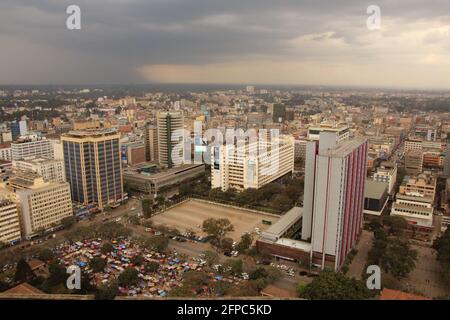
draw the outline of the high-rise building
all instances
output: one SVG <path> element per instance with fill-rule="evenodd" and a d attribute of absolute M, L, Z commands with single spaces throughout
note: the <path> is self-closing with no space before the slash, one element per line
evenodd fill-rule
<path fill-rule="evenodd" d="M 52 159 L 54 158 L 54 151 L 50 141 L 44 138 L 34 135 L 30 135 L 20 139 L 16 141 L 11 144 L 11 150 L 12 160 L 20 160 L 26 158 L 32 157 L 36 157 Z"/>
<path fill-rule="evenodd" d="M 12 165 L 15 170 L 33 172 L 43 177 L 45 181 L 56 182 L 65 182 L 65 176 L 64 161 L 62 160 L 51 159 L 39 158 L 29 158 L 21 160 L 13 161 Z"/>
<path fill-rule="evenodd" d="M 361 137 L 339 143 L 339 132 L 320 132 L 319 141 L 310 141 L 307 145 L 306 156 L 304 206 L 304 211 L 302 225 L 302 240 L 311 240 L 311 263 L 323 269 L 328 268 L 338 271 L 342 266 L 348 253 L 355 245 L 363 224 L 363 207 L 367 160 L 367 141 Z"/>
<path fill-rule="evenodd" d="M 22 120 L 20 121 L 15 121 L 11 122 L 10 127 L 11 127 L 12 139 L 15 140 L 21 136 L 26 135 L 28 132 L 27 125 L 26 121 Z"/>
<path fill-rule="evenodd" d="M 446 177 L 450 177 L 450 133 L 447 133 L 446 146 L 445 158 L 444 165 L 444 174 Z"/>
<path fill-rule="evenodd" d="M 121 157 L 119 144 L 120 134 L 114 129 L 95 130 L 72 131 L 62 136 L 66 176 L 66 180 L 70 183 L 73 201 L 84 204 L 96 204 L 101 211 L 107 205 L 111 203 L 117 203 L 123 199 L 123 183 Z"/>
<path fill-rule="evenodd" d="M 29 172 L 18 172 L 15 176 L 11 177 L 9 181 L 3 182 L 0 188 L 3 198 L 6 194 L 9 199 L 13 199 L 19 205 L 20 209 L 23 236 L 29 238 L 41 232 L 52 228 L 56 225 L 60 224 L 62 219 L 73 215 L 72 203 L 70 193 L 70 187 L 68 183 L 49 182 L 45 182 L 43 178 L 36 174 Z"/>
<path fill-rule="evenodd" d="M 153 125 L 147 124 L 145 128 L 145 135 L 144 133 L 145 141 L 145 149 L 146 161 L 154 161 L 158 160 L 158 132 L 157 127 Z"/>
<path fill-rule="evenodd" d="M 0 199 L 0 243 L 9 244 L 13 243 L 21 239 L 21 229 L 19 215 L 18 211 L 17 204 L 9 200 L 5 199 Z"/>
<path fill-rule="evenodd" d="M 175 165 L 183 164 L 184 154 L 184 148 L 183 144 L 184 138 L 184 118 L 182 112 L 159 112 L 157 115 L 158 150 L 159 164 L 168 168 L 171 168 Z"/>
<path fill-rule="evenodd" d="M 234 188 L 240 191 L 250 188 L 257 189 L 285 175 L 293 172 L 294 168 L 294 141 L 293 137 L 281 136 L 272 140 L 264 139 L 251 142 L 247 141 L 242 144 L 214 146 L 211 155 L 211 184 L 212 188 L 220 188 L 224 191 L 230 188 Z"/>

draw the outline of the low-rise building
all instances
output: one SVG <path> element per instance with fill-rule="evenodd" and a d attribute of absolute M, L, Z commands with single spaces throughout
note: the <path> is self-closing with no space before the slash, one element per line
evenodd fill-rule
<path fill-rule="evenodd" d="M 65 182 L 65 174 L 64 161 L 55 159 L 35 158 L 30 158 L 21 160 L 13 161 L 13 169 L 20 171 L 26 171 L 33 172 L 43 177 L 45 181 L 56 182 Z"/>
<path fill-rule="evenodd" d="M 373 176 L 373 180 L 379 182 L 383 182 L 388 184 L 388 194 L 392 196 L 394 195 L 397 178 L 397 167 L 396 163 L 384 162 L 382 162 L 380 166 L 376 171 Z"/>
<path fill-rule="evenodd" d="M 380 216 L 387 207 L 388 199 L 388 184 L 384 182 L 373 181 L 371 180 L 366 180 L 364 192 L 364 208 L 363 212 L 366 214 Z"/>

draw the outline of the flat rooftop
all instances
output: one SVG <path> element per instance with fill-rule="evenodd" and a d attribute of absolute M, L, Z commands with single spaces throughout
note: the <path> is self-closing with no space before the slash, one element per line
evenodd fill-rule
<path fill-rule="evenodd" d="M 365 198 L 376 199 L 381 199 L 386 191 L 387 193 L 388 184 L 384 182 L 380 182 L 371 180 L 366 180 L 365 186 L 365 190 L 364 194 Z"/>
<path fill-rule="evenodd" d="M 302 218 L 303 214 L 303 208 L 301 207 L 294 207 L 291 209 L 286 213 L 274 224 L 269 227 L 264 233 L 266 234 L 270 234 L 271 236 L 280 237 L 294 224 L 300 219 Z"/>

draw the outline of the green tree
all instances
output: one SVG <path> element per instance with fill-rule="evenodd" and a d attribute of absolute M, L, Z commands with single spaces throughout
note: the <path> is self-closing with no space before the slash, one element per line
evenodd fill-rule
<path fill-rule="evenodd" d="M 128 287 L 137 285 L 139 282 L 138 271 L 134 268 L 128 267 L 130 268 L 127 268 L 119 275 L 118 280 L 119 285 L 123 287 Z"/>
<path fill-rule="evenodd" d="M 45 248 L 43 250 L 42 248 L 38 254 L 38 259 L 39 259 L 46 262 L 52 260 L 54 257 L 53 251 L 49 249 Z"/>
<path fill-rule="evenodd" d="M 94 257 L 90 262 L 89 264 L 91 269 L 95 272 L 102 272 L 106 266 L 106 260 L 99 257 Z"/>
<path fill-rule="evenodd" d="M 143 199 L 142 198 L 141 203 L 144 217 L 147 219 L 151 217 L 152 216 L 153 208 L 153 199 L 152 199 L 148 197 Z"/>
<path fill-rule="evenodd" d="M 225 262 L 223 266 L 224 269 L 229 267 L 230 269 L 230 271 L 229 272 L 234 275 L 241 275 L 241 274 L 243 270 L 243 261 L 240 259 L 230 259 Z"/>
<path fill-rule="evenodd" d="M 203 231 L 211 237 L 219 241 L 229 232 L 233 231 L 234 229 L 233 225 L 231 223 L 228 219 L 224 218 L 214 219 L 216 218 L 210 218 L 206 220 L 203 223 L 202 227 Z"/>
<path fill-rule="evenodd" d="M 111 282 L 113 283 L 105 284 L 100 286 L 95 293 L 95 299 L 98 300 L 112 300 L 115 298 L 119 291 L 118 290 L 118 286 L 117 282 Z"/>
<path fill-rule="evenodd" d="M 221 238 L 220 245 L 223 251 L 228 252 L 232 251 L 233 247 L 233 239 L 229 238 L 230 237 L 226 237 L 222 239 Z"/>
<path fill-rule="evenodd" d="M 16 271 L 14 277 L 14 281 L 17 282 L 26 282 L 32 279 L 33 275 L 31 268 L 25 260 L 26 259 L 21 258 L 18 262 L 16 267 Z"/>
<path fill-rule="evenodd" d="M 109 242 L 107 242 L 103 244 L 101 250 L 102 254 L 107 254 L 113 251 L 114 251 L 114 246 Z"/>
<path fill-rule="evenodd" d="M 209 267 L 216 263 L 219 259 L 219 257 L 217 253 L 212 251 L 208 251 L 210 250 L 204 252 L 204 259 Z"/>
<path fill-rule="evenodd" d="M 281 212 L 284 212 L 290 209 L 293 205 L 291 200 L 287 195 L 283 194 L 278 194 L 274 195 L 270 203 L 272 208 L 273 208 Z"/>
<path fill-rule="evenodd" d="M 447 228 L 446 232 L 444 233 L 433 242 L 433 247 L 437 252 L 437 259 L 440 263 L 442 267 L 442 273 L 444 281 L 450 284 L 450 228 Z"/>
<path fill-rule="evenodd" d="M 76 218 L 73 216 L 69 216 L 71 217 L 66 217 L 61 220 L 61 223 L 65 229 L 70 229 L 76 222 Z"/>
<path fill-rule="evenodd" d="M 401 235 L 406 228 L 407 230 L 408 224 L 404 217 L 398 216 L 385 216 L 383 219 L 383 224 L 391 228 L 389 230 L 391 234 L 397 235 Z"/>
<path fill-rule="evenodd" d="M 169 243 L 169 239 L 163 236 L 155 236 L 149 238 L 145 240 L 144 245 L 147 249 L 152 250 L 154 250 L 160 252 L 164 252 L 167 248 Z"/>
<path fill-rule="evenodd" d="M 253 238 L 251 234 L 247 233 L 244 233 L 241 237 L 241 238 L 240 242 L 236 245 L 236 250 L 240 252 L 243 252 L 249 249 L 253 242 Z"/>
<path fill-rule="evenodd" d="M 372 292 L 368 290 L 364 282 L 357 280 L 353 278 L 349 278 L 342 274 L 328 271 L 324 271 L 310 283 L 306 285 L 300 284 L 297 289 L 300 297 L 312 300 L 360 300 L 367 299 L 373 296 Z"/>
<path fill-rule="evenodd" d="M 388 241 L 383 254 L 381 256 L 380 261 L 380 265 L 384 271 L 391 274 L 398 279 L 405 277 L 415 268 L 415 263 L 417 256 L 417 252 L 409 247 L 408 243 L 399 239 L 393 239 Z"/>
<path fill-rule="evenodd" d="M 131 235 L 131 230 L 125 227 L 121 224 L 116 222 L 108 222 L 99 226 L 97 232 L 100 237 L 109 238 L 107 239 L 112 239 L 120 237 L 125 237 Z"/>
<path fill-rule="evenodd" d="M 144 267 L 145 267 L 145 271 L 148 272 L 152 273 L 157 272 L 160 266 L 158 262 L 154 261 L 149 261 L 151 262 L 147 262 Z"/>
<path fill-rule="evenodd" d="M 66 272 L 66 268 L 62 265 L 58 263 L 53 263 L 49 265 L 49 276 L 47 280 L 46 280 L 50 286 L 56 286 L 65 283 L 69 275 Z"/>
<path fill-rule="evenodd" d="M 131 259 L 131 263 L 134 265 L 140 266 L 141 265 L 145 262 L 144 257 L 141 255 L 137 255 L 135 256 Z"/>

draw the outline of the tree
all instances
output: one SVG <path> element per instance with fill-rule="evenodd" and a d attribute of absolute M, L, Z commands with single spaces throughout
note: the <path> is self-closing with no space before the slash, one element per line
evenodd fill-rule
<path fill-rule="evenodd" d="M 104 269 L 106 265 L 106 260 L 99 257 L 94 257 L 90 262 L 89 264 L 91 269 L 95 272 L 102 272 Z"/>
<path fill-rule="evenodd" d="M 433 243 L 433 247 L 437 252 L 437 259 L 440 263 L 442 267 L 442 274 L 445 281 L 450 285 L 450 228 L 447 228 L 446 232 L 436 239 Z"/>
<path fill-rule="evenodd" d="M 202 227 L 203 231 L 211 237 L 219 241 L 229 232 L 233 231 L 234 229 L 233 225 L 232 225 L 228 219 L 224 218 L 214 219 L 216 218 L 210 218 L 206 220 L 203 223 Z"/>
<path fill-rule="evenodd" d="M 108 284 L 102 285 L 98 288 L 95 294 L 95 299 L 98 300 L 113 300 L 116 296 L 118 293 L 118 286 L 117 282 L 113 282 Z"/>
<path fill-rule="evenodd" d="M 142 255 L 138 255 L 134 256 L 131 260 L 131 264 L 139 266 L 142 265 L 145 261 Z"/>
<path fill-rule="evenodd" d="M 219 257 L 217 253 L 212 251 L 208 251 L 210 250 L 203 252 L 204 256 L 204 260 L 207 262 L 208 266 L 211 266 L 216 263 L 219 259 Z"/>
<path fill-rule="evenodd" d="M 164 252 L 167 248 L 169 243 L 169 239 L 163 236 L 155 236 L 149 238 L 145 240 L 144 245 L 147 249 L 152 250 L 154 250 L 160 252 Z"/>
<path fill-rule="evenodd" d="M 127 268 L 119 275 L 118 280 L 120 286 L 124 287 L 128 287 L 137 285 L 139 282 L 138 271 L 134 268 L 128 267 L 130 268 Z"/>
<path fill-rule="evenodd" d="M 249 249 L 253 242 L 253 238 L 251 234 L 247 233 L 244 233 L 241 237 L 241 238 L 240 242 L 236 245 L 236 250 L 240 252 L 243 252 Z"/>
<path fill-rule="evenodd" d="M 194 289 L 203 286 L 208 285 L 210 281 L 210 278 L 207 273 L 206 273 L 202 271 L 196 271 L 190 270 L 185 273 L 183 279 L 183 285 Z"/>
<path fill-rule="evenodd" d="M 407 229 L 408 225 L 407 221 L 403 217 L 399 216 L 385 216 L 383 219 L 383 224 L 390 227 L 390 233 L 396 235 L 401 235 L 404 230 Z"/>
<path fill-rule="evenodd" d="M 41 249 L 38 255 L 38 259 L 39 259 L 46 262 L 52 260 L 54 257 L 53 251 L 49 249 L 45 248 L 43 249 Z"/>
<path fill-rule="evenodd" d="M 262 267 L 258 267 L 258 268 L 254 270 L 254 271 L 250 273 L 249 278 L 249 279 L 254 280 L 262 278 L 265 279 L 268 275 L 268 273 L 266 269 Z"/>
<path fill-rule="evenodd" d="M 148 272 L 152 273 L 157 272 L 160 266 L 158 262 L 153 261 L 149 261 L 151 262 L 146 263 L 144 267 L 146 272 Z"/>
<path fill-rule="evenodd" d="M 229 252 L 233 250 L 233 243 L 234 243 L 233 239 L 232 239 L 228 237 L 221 239 L 220 244 L 221 247 L 224 252 Z"/>
<path fill-rule="evenodd" d="M 49 274 L 50 274 L 47 280 L 46 280 L 50 286 L 57 286 L 57 285 L 65 283 L 69 275 L 66 272 L 66 268 L 62 265 L 58 263 L 53 263 L 49 265 Z"/>
<path fill-rule="evenodd" d="M 125 228 L 122 224 L 115 222 L 107 222 L 107 223 L 100 225 L 100 226 L 97 231 L 99 236 L 110 239 L 112 239 L 120 237 L 125 237 L 131 235 L 131 230 L 127 228 Z"/>
<path fill-rule="evenodd" d="M 410 249 L 408 243 L 399 239 L 394 239 L 388 242 L 384 253 L 381 257 L 380 262 L 381 267 L 388 273 L 390 273 L 395 277 L 399 279 L 407 276 L 415 267 L 415 263 L 417 256 L 417 251 Z"/>
<path fill-rule="evenodd" d="M 110 243 L 108 242 L 103 244 L 101 250 L 102 254 L 107 254 L 113 251 L 114 250 L 114 246 Z"/>
<path fill-rule="evenodd" d="M 230 268 L 230 270 L 229 272 L 234 275 L 241 275 L 241 274 L 243 270 L 243 261 L 240 259 L 231 259 L 229 260 L 228 260 L 224 263 L 223 268 Z"/>
<path fill-rule="evenodd" d="M 61 223 L 65 229 L 70 229 L 76 222 L 76 218 L 73 216 L 69 216 L 71 217 L 66 217 L 61 220 Z"/>
<path fill-rule="evenodd" d="M 271 207 L 281 212 L 284 212 L 292 208 L 292 202 L 290 198 L 286 195 L 284 194 L 276 194 L 271 201 Z"/>
<path fill-rule="evenodd" d="M 353 278 L 349 278 L 342 274 L 328 271 L 324 271 L 310 283 L 306 285 L 298 285 L 297 289 L 300 297 L 312 300 L 359 300 L 371 298 L 373 294 L 366 286 L 364 282 L 357 280 Z"/>
<path fill-rule="evenodd" d="M 284 192 L 289 199 L 291 199 L 291 200 L 293 204 L 297 202 L 300 197 L 303 193 L 303 185 L 299 184 L 291 184 L 286 187 Z"/>
<path fill-rule="evenodd" d="M 153 209 L 153 199 L 152 199 L 148 197 L 143 199 L 142 199 L 141 203 L 144 217 L 147 219 L 151 217 Z"/>
<path fill-rule="evenodd" d="M 26 259 L 21 258 L 18 262 L 16 267 L 16 271 L 14 277 L 14 281 L 17 282 L 26 282 L 30 280 L 33 276 L 32 270 L 28 264 L 25 260 Z"/>

